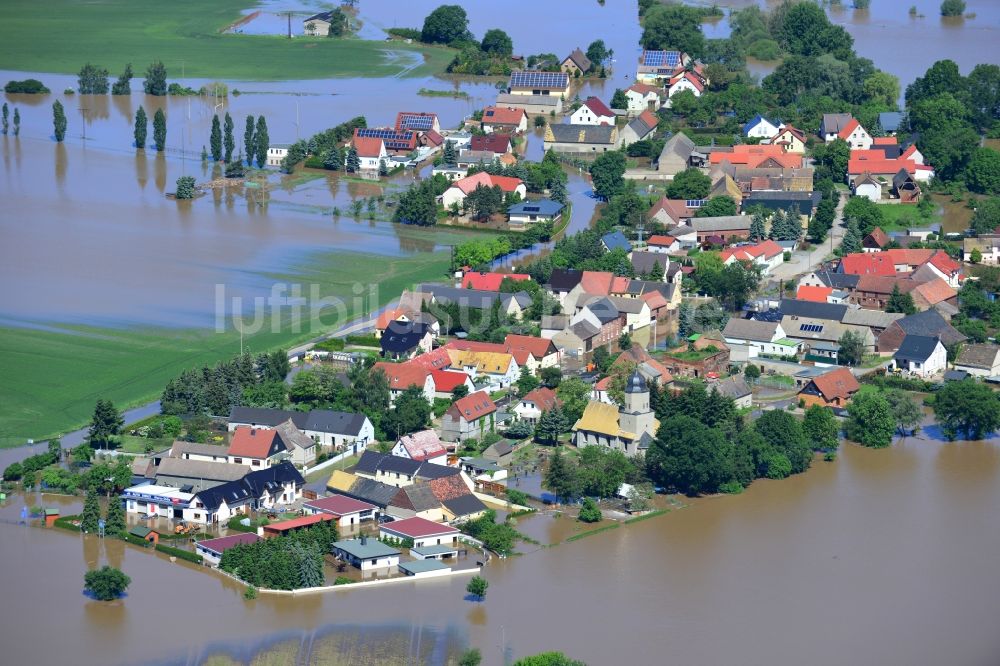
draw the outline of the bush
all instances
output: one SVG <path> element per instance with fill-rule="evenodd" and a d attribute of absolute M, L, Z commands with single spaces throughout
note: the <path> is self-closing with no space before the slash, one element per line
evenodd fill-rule
<path fill-rule="evenodd" d="M 79 532 L 80 529 L 79 525 L 74 525 L 72 521 L 79 521 L 80 517 L 77 515 L 71 515 L 58 518 L 54 521 L 54 526 L 74 532 Z"/>
<path fill-rule="evenodd" d="M 420 30 L 409 28 L 401 28 L 396 27 L 385 30 L 389 35 L 403 39 L 410 39 L 416 41 L 420 40 L 422 34 Z"/>
<path fill-rule="evenodd" d="M 346 344 L 361 346 L 376 347 L 380 346 L 379 340 L 373 335 L 349 335 L 345 337 Z"/>
<path fill-rule="evenodd" d="M 181 200 L 193 199 L 195 195 L 195 179 L 191 176 L 180 176 L 176 182 L 176 190 L 175 195 L 176 199 Z"/>
<path fill-rule="evenodd" d="M 481 600 L 485 598 L 486 593 L 489 583 L 483 577 L 476 575 L 468 582 L 466 589 L 467 593 Z"/>
<path fill-rule="evenodd" d="M 530 498 L 526 493 L 515 489 L 508 489 L 506 495 L 507 499 L 510 503 L 525 506 L 527 506 Z"/>
<path fill-rule="evenodd" d="M 203 558 L 201 555 L 177 548 L 160 544 L 155 547 L 157 551 L 188 561 L 199 564 L 203 563 Z"/>
<path fill-rule="evenodd" d="M 718 490 L 722 493 L 729 494 L 741 494 L 744 490 L 743 485 L 737 481 L 730 481 L 720 485 Z"/>
<path fill-rule="evenodd" d="M 4 89 L 6 93 L 35 94 L 46 94 L 51 91 L 39 81 L 35 79 L 27 79 L 19 81 L 12 80 L 6 84 Z"/>
<path fill-rule="evenodd" d="M 314 350 L 319 351 L 342 351 L 345 346 L 344 340 L 339 338 L 329 338 L 314 345 Z"/>
<path fill-rule="evenodd" d="M 599 507 L 591 498 L 585 498 L 581 507 L 578 518 L 581 522 L 590 523 L 599 522 L 603 517 Z"/>
<path fill-rule="evenodd" d="M 85 575 L 85 590 L 94 596 L 97 600 L 106 601 L 116 599 L 124 594 L 131 581 L 130 577 L 117 569 L 106 565 L 100 569 L 88 571 Z"/>
<path fill-rule="evenodd" d="M 256 599 L 258 595 L 258 591 L 256 587 L 251 585 L 246 588 L 244 595 L 245 600 L 252 600 Z"/>
<path fill-rule="evenodd" d="M 127 532 L 125 532 L 120 535 L 122 539 L 128 543 L 141 547 L 146 548 L 150 545 L 150 542 L 136 536 Z"/>
<path fill-rule="evenodd" d="M 343 585 L 350 584 L 356 581 L 344 576 L 337 576 L 333 584 L 335 585 Z"/>
<path fill-rule="evenodd" d="M 533 121 L 535 127 L 546 127 L 546 121 L 543 116 L 536 116 Z"/>

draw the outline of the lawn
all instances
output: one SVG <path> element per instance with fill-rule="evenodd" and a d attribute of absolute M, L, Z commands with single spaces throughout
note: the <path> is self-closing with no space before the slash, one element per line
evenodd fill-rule
<path fill-rule="evenodd" d="M 67 432 L 87 423 L 98 398 L 112 399 L 119 409 L 156 399 L 169 379 L 177 375 L 182 369 L 211 363 L 237 354 L 241 346 L 238 333 L 229 329 L 224 333 L 202 330 L 156 328 L 115 330 L 66 325 L 52 330 L 0 327 L 0 355 L 4 360 L 3 380 L 0 384 L 0 448 L 21 445 L 28 438 L 41 439 Z M 443 279 L 449 264 L 448 252 L 430 252 L 396 258 L 354 253 L 321 253 L 313 256 L 293 275 L 283 275 L 280 279 L 319 284 L 321 295 L 341 297 L 348 318 L 376 308 L 397 297 L 403 289 L 415 283 Z M 324 329 L 305 324 L 299 333 L 286 324 L 274 333 L 265 325 L 259 333 L 245 336 L 244 347 L 256 352 L 298 343 L 320 335 Z M 377 293 L 365 300 L 354 298 L 354 285 L 360 282 L 378 285 Z"/>
<path fill-rule="evenodd" d="M 240 11 L 254 5 L 246 0 L 178 1 L 169 3 L 139 2 L 132 0 L 94 0 L 90 2 L 55 0 L 42 6 L 22 0 L 6 0 L 0 24 L 0 69 L 40 72 L 77 73 L 86 60 L 110 70 L 112 81 L 129 61 L 140 80 L 148 63 L 159 59 L 167 66 L 168 80 L 176 80 L 183 72 L 189 77 L 263 81 L 341 77 L 424 76 L 443 72 L 453 55 L 453 50 L 394 42 L 327 38 L 297 37 L 291 40 L 277 36 L 222 34 L 223 30 L 240 17 Z"/>
<path fill-rule="evenodd" d="M 922 227 L 941 222 L 941 216 L 934 212 L 924 217 L 916 205 L 908 204 L 885 204 L 878 206 L 883 214 L 884 222 L 881 226 L 884 231 L 902 231 L 909 227 Z"/>

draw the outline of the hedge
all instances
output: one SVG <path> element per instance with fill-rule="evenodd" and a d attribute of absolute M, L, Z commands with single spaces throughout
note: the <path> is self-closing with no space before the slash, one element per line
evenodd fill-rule
<path fill-rule="evenodd" d="M 57 518 L 54 522 L 54 526 L 74 532 L 81 532 L 80 527 L 71 523 L 72 520 L 79 520 L 79 515 L 70 515 Z"/>
<path fill-rule="evenodd" d="M 146 548 L 150 545 L 149 541 L 126 532 L 121 535 L 124 540 L 129 543 L 141 547 Z"/>
<path fill-rule="evenodd" d="M 381 342 L 373 335 L 348 335 L 345 339 L 346 343 L 352 345 L 374 347 L 379 347 Z"/>
<path fill-rule="evenodd" d="M 184 550 L 160 544 L 155 546 L 157 551 L 185 560 L 198 564 L 203 563 L 203 558 L 201 555 Z"/>

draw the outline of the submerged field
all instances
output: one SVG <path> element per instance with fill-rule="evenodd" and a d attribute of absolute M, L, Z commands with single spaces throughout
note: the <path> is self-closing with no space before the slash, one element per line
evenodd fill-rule
<path fill-rule="evenodd" d="M 3 360 L 3 380 L 0 384 L 0 447 L 8 447 L 70 431 L 87 423 L 98 398 L 110 398 L 120 408 L 156 399 L 167 381 L 185 368 L 211 363 L 237 353 L 240 347 L 239 333 L 228 325 L 225 334 L 203 329 L 134 328 L 114 329 L 67 325 L 42 329 L 0 327 L 0 356 Z M 316 255 L 293 274 L 266 276 L 273 279 L 318 285 L 322 296 L 343 299 L 345 316 L 353 318 L 387 303 L 412 283 L 442 279 L 449 265 L 448 252 L 430 252 L 401 257 L 341 253 Z M 292 330 L 285 316 L 281 329 L 274 333 L 267 325 L 258 333 L 244 337 L 244 347 L 256 352 L 307 340 L 344 323 L 326 314 L 320 326 L 306 321 L 299 333 Z M 357 283 L 378 285 L 377 293 L 365 291 L 366 298 L 356 298 Z"/>
<path fill-rule="evenodd" d="M 345 77 L 423 76 L 444 71 L 453 54 L 449 49 L 367 40 L 296 37 L 292 40 L 277 36 L 222 34 L 222 30 L 240 18 L 240 12 L 253 5 L 245 0 L 215 0 L 208 2 L 180 0 L 166 4 L 117 0 L 97 0 L 85 3 L 68 0 L 54 0 L 43 6 L 24 0 L 6 0 L 0 8 L 0 69 L 36 72 L 75 73 L 88 61 L 110 70 L 112 81 L 129 61 L 140 80 L 148 63 L 161 59 L 168 69 L 168 80 L 178 80 L 183 69 L 185 76 L 259 81 Z M 301 21 L 302 16 L 293 16 L 293 21 Z"/>

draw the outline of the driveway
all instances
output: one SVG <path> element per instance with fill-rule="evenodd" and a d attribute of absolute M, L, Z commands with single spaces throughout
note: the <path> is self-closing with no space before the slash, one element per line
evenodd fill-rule
<path fill-rule="evenodd" d="M 846 203 L 846 197 L 842 196 L 836 210 L 834 223 L 826 240 L 822 244 L 815 246 L 809 251 L 800 250 L 793 253 L 791 260 L 780 265 L 771 271 L 769 277 L 785 281 L 815 270 L 827 257 L 832 256 L 834 249 L 839 246 L 846 231 L 843 218 L 843 210 Z"/>

